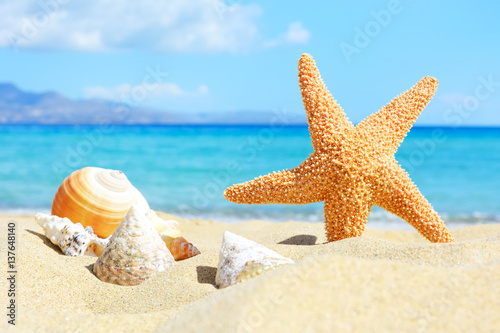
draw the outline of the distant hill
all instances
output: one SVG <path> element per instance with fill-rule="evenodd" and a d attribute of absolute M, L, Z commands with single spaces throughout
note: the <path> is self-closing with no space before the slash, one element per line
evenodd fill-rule
<path fill-rule="evenodd" d="M 11 83 L 0 83 L 0 124 L 100 124 L 104 123 L 123 124 L 267 124 L 271 122 L 279 124 L 285 123 L 290 125 L 305 124 L 305 117 L 278 117 L 271 111 L 243 111 L 185 114 L 142 108 L 132 108 L 127 105 L 101 100 L 73 100 L 54 92 L 36 93 L 23 91 Z"/>

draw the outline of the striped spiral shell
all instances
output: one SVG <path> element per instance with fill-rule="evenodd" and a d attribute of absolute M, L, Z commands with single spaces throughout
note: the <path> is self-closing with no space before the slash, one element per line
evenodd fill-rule
<path fill-rule="evenodd" d="M 74 172 L 63 181 L 54 197 L 51 214 L 64 218 L 68 218 L 75 223 L 81 223 L 84 227 L 91 226 L 96 235 L 102 238 L 106 238 L 114 232 L 129 210 L 134 202 L 145 213 L 149 210 L 149 206 L 144 198 L 140 193 L 129 181 L 123 172 L 115 170 L 104 169 L 95 167 L 87 167 Z"/>

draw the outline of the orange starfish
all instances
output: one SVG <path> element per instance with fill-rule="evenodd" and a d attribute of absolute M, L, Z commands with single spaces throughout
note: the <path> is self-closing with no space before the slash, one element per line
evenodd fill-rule
<path fill-rule="evenodd" d="M 313 59 L 309 54 L 304 54 L 298 62 L 299 79 L 303 102 L 307 113 L 309 129 L 314 152 L 296 168 L 255 178 L 254 180 L 232 186 L 225 190 L 224 194 L 227 199 L 235 203 L 258 204 L 306 204 L 324 201 L 325 227 L 328 241 L 332 241 L 359 236 L 363 233 L 371 207 L 376 205 L 404 219 L 425 237 L 433 242 L 454 242 L 453 237 L 432 207 L 419 191 L 406 172 L 396 161 L 394 155 L 407 133 L 437 89 L 437 80 L 431 77 L 424 77 L 412 88 L 394 99 L 381 109 L 355 126 L 347 119 L 343 110 L 332 97 L 323 82 Z"/>

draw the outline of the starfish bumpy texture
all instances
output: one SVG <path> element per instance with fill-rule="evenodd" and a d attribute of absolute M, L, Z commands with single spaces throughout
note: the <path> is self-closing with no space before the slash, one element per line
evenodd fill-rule
<path fill-rule="evenodd" d="M 437 214 L 412 181 L 407 173 L 396 161 L 394 155 L 407 133 L 437 89 L 437 80 L 431 77 L 425 77 L 409 90 L 395 98 L 387 105 L 355 126 L 347 118 L 343 110 L 332 97 L 323 82 L 313 59 L 309 54 L 304 54 L 299 61 L 298 69 L 300 86 L 314 152 L 296 168 L 259 177 L 247 182 L 234 185 L 225 190 L 224 194 L 227 199 L 235 203 L 256 204 L 306 204 L 324 201 L 325 226 L 328 242 L 362 235 L 372 206 L 376 205 L 404 219 L 431 242 L 454 242 L 453 237 Z"/>

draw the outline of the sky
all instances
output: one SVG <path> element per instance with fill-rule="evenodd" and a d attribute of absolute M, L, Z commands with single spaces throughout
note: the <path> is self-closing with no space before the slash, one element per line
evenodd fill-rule
<path fill-rule="evenodd" d="M 297 77 L 297 61 L 304 52 L 312 55 L 329 90 L 355 124 L 379 109 L 397 95 L 412 87 L 422 77 L 429 75 L 438 79 L 440 84 L 435 96 L 416 124 L 457 126 L 478 125 L 500 125 L 500 2 L 407 0 L 369 1 L 284 1 L 214 0 L 133 1 L 21 0 L 0 2 L 0 82 L 10 82 L 25 90 L 37 92 L 55 91 L 74 99 L 96 98 L 129 103 L 133 105 L 177 112 L 265 111 L 274 110 L 283 111 L 305 120 Z"/>

